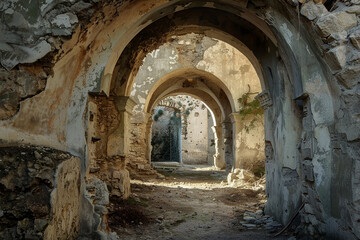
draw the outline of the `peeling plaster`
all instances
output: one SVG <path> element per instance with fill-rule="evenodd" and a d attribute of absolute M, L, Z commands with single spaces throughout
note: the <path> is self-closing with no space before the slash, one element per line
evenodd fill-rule
<path fill-rule="evenodd" d="M 316 126 L 314 130 L 315 138 L 316 138 L 318 142 L 318 146 L 319 152 L 327 152 L 331 150 L 330 147 L 330 145 L 331 141 L 329 132 L 327 127 L 323 126 Z"/>
<path fill-rule="evenodd" d="M 288 44 L 291 45 L 293 40 L 292 37 L 293 39 L 293 34 L 288 28 L 286 23 L 284 23 L 280 25 L 279 28 L 281 31 L 283 35 L 283 36 Z"/>

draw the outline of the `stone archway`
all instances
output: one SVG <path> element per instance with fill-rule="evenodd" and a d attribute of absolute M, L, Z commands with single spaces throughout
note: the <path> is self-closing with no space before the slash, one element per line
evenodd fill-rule
<path fill-rule="evenodd" d="M 250 136 L 247 132 L 239 133 L 244 126 L 240 127 L 241 122 L 250 121 L 240 118 L 236 118 L 236 113 L 240 109 L 238 100 L 244 94 L 252 90 L 252 97 L 261 92 L 260 82 L 257 75 L 256 71 L 252 66 L 250 61 L 240 52 L 235 48 L 224 42 L 201 35 L 195 34 L 173 36 L 171 43 L 161 45 L 160 47 L 147 54 L 141 62 L 143 63 L 137 71 L 133 73 L 130 82 L 134 80 L 133 87 L 126 90 L 138 103 L 134 111 L 134 117 L 140 122 L 144 121 L 144 116 L 142 111 L 150 112 L 146 108 L 154 102 L 153 95 L 160 95 L 164 96 L 170 91 L 181 88 L 196 89 L 208 92 L 218 105 L 222 105 L 224 110 L 222 110 L 222 120 L 217 124 L 218 128 L 226 129 L 226 150 L 228 158 L 228 170 L 234 167 L 249 167 L 254 159 L 258 159 L 260 163 L 262 151 L 255 150 L 263 148 L 257 139 L 263 138 L 263 126 L 260 127 L 260 131 L 256 135 L 258 136 L 252 139 L 253 145 L 248 144 L 245 137 Z M 217 58 L 223 62 L 224 68 L 215 66 L 217 65 L 211 62 L 213 58 Z M 230 52 L 230 55 L 225 54 L 221 55 L 222 52 Z M 233 156 L 236 149 L 238 154 Z M 156 63 L 160 61 L 163 65 Z M 224 140 L 220 140 L 222 145 Z M 200 45 L 204 47 L 195 47 Z M 229 115 L 234 112 L 235 115 Z M 228 59 L 224 56 L 229 56 Z"/>
<path fill-rule="evenodd" d="M 58 11 L 47 14 L 57 3 L 36 4 L 36 12 L 41 13 L 37 20 L 32 16 L 21 18 L 27 11 L 19 13 L 13 9 L 26 9 L 21 2 L 1 5 L 1 12 L 10 16 L 3 27 L 9 30 L 13 26 L 22 37 L 15 37 L 15 43 L 5 39 L 6 45 L 2 44 L 2 63 L 30 63 L 6 75 L 13 76 L 27 71 L 32 77 L 46 79 L 46 86 L 37 86 L 25 94 L 19 93 L 4 101 L 17 109 L 0 121 L 0 139 L 5 144 L 31 144 L 51 147 L 69 152 L 81 158 L 81 180 L 79 184 L 82 190 L 83 220 L 94 213 L 93 203 L 86 194 L 85 173 L 89 171 L 88 150 L 93 142 L 100 144 L 90 125 L 91 111 L 87 109 L 95 96 L 104 101 L 101 106 L 107 106 L 115 117 L 107 121 L 111 131 L 104 130 L 104 149 L 108 149 L 107 141 L 125 130 L 123 114 L 129 114 L 128 110 L 118 110 L 130 107 L 131 100 L 117 109 L 116 102 L 129 97 L 129 88 L 140 64 L 138 60 L 174 35 L 181 35 L 192 32 L 220 39 L 236 47 L 248 57 L 257 71 L 264 91 L 258 96 L 265 109 L 268 186 L 268 197 L 267 212 L 285 224 L 301 205 L 305 206 L 301 213 L 304 234 L 342 238 L 355 238 L 360 236 L 358 219 L 360 207 L 358 201 L 359 158 L 358 83 L 359 76 L 358 9 L 359 4 L 355 1 L 338 2 L 331 8 L 309 1 L 219 1 L 215 0 L 190 2 L 181 0 L 171 1 L 138 0 L 107 3 L 88 13 L 76 31 L 71 31 L 78 19 L 73 13 L 54 17 Z M 98 221 L 82 221 L 83 236 L 99 230 Z M 54 49 L 58 49 L 56 57 L 48 56 L 54 63 L 49 65 L 43 57 Z M 11 21 L 19 15 L 26 28 L 19 28 L 16 22 Z M 60 19 L 68 19 L 65 30 L 55 24 Z M 55 33 L 68 34 L 69 40 L 57 38 Z M 46 31 L 38 31 L 38 26 L 48 26 Z M 119 149 L 128 149 L 125 140 Z M 51 31 L 55 38 L 47 39 Z M 19 58 L 19 53 L 28 56 Z M 12 49 L 23 50 L 12 53 Z"/>
<path fill-rule="evenodd" d="M 172 89 L 164 95 L 160 96 L 153 96 L 154 100 L 150 99 L 150 102 L 154 102 L 146 108 L 151 110 L 158 102 L 167 97 L 179 95 L 179 94 L 188 95 L 199 99 L 207 105 L 214 115 L 214 125 L 213 129 L 215 137 L 214 142 L 215 146 L 214 165 L 215 166 L 220 169 L 224 169 L 225 167 L 230 168 L 234 165 L 232 156 L 232 152 L 227 152 L 224 143 L 224 139 L 232 137 L 233 136 L 226 136 L 223 134 L 224 130 L 232 131 L 229 129 L 224 129 L 222 125 L 223 125 L 224 116 L 223 114 L 223 107 L 216 102 L 209 94 L 201 90 L 197 89 L 178 89 Z M 228 144 L 232 142 L 230 138 L 227 142 Z M 232 149 L 228 147 L 227 149 Z"/>
<path fill-rule="evenodd" d="M 167 166 L 162 163 L 157 163 L 163 161 L 168 162 L 169 157 L 165 157 L 162 155 L 171 156 L 173 152 L 180 151 L 179 155 L 178 166 L 194 165 L 198 165 L 214 167 L 218 170 L 225 168 L 224 156 L 221 156 L 222 151 L 218 148 L 220 142 L 216 128 L 218 128 L 214 112 L 207 104 L 200 100 L 198 96 L 193 94 L 173 93 L 167 95 L 155 104 L 152 110 L 153 114 L 151 120 L 152 124 L 150 133 L 151 135 L 151 157 L 150 161 L 153 166 Z M 168 141 L 173 139 L 178 136 L 179 141 L 175 142 L 174 147 L 166 148 L 169 144 Z M 180 131 L 177 132 L 173 131 L 173 125 L 179 125 Z M 223 165 L 220 165 L 221 158 Z"/>
<path fill-rule="evenodd" d="M 158 46 L 164 38 L 156 38 L 161 41 L 152 42 L 150 32 L 156 32 L 168 37 L 165 33 L 178 34 L 182 32 L 192 31 L 205 34 L 215 32 L 219 33 L 219 25 L 226 31 L 221 34 L 226 38 L 229 34 L 236 38 L 248 49 L 253 52 L 261 68 L 261 79 L 264 79 L 263 86 L 264 91 L 259 97 L 267 107 L 274 106 L 266 109 L 266 141 L 270 142 L 275 149 L 273 158 L 268 164 L 268 176 L 274 176 L 268 186 L 269 200 L 267 204 L 267 210 L 273 214 L 285 224 L 295 212 L 301 201 L 301 194 L 300 187 L 303 180 L 299 164 L 300 154 L 296 148 L 301 140 L 302 125 L 301 113 L 304 102 L 304 90 L 312 91 L 303 87 L 305 78 L 318 79 L 325 88 L 321 99 L 314 96 L 313 100 L 320 104 L 328 107 L 320 109 L 331 119 L 333 112 L 332 105 L 328 104 L 331 94 L 325 81 L 327 73 L 311 55 L 300 54 L 299 49 L 303 52 L 309 50 L 305 42 L 301 41 L 295 43 L 292 39 L 295 35 L 286 35 L 288 31 L 296 33 L 297 29 L 290 24 L 283 16 L 275 11 L 271 12 L 271 19 L 275 24 L 271 30 L 265 25 L 256 20 L 254 25 L 246 20 L 256 17 L 250 14 L 234 14 L 230 17 L 229 11 L 209 9 L 195 5 L 175 13 L 171 17 L 171 24 L 165 25 L 161 23 L 161 19 L 154 22 L 141 32 L 129 44 L 131 51 L 125 50 L 117 65 L 118 69 L 129 69 L 129 71 L 123 71 L 118 75 L 116 70 L 111 76 L 113 87 L 112 94 L 126 94 L 129 90 L 128 85 L 136 74 L 138 69 L 137 62 L 144 57 L 136 54 L 136 45 L 140 48 L 147 46 L 150 51 Z M 315 77 L 308 69 L 300 68 L 299 62 L 309 64 L 313 67 L 317 66 L 318 71 Z M 120 64 L 125 62 L 131 64 L 124 68 Z M 295 187 L 286 183 L 290 181 L 296 183 Z M 295 129 L 292 133 L 284 129 Z M 280 159 L 281 163 L 276 163 L 274 159 Z M 214 17 L 218 21 L 211 21 Z M 318 223 L 322 221 L 320 215 Z M 278 37 L 273 37 L 275 32 Z M 106 88 L 102 89 L 107 92 Z"/>

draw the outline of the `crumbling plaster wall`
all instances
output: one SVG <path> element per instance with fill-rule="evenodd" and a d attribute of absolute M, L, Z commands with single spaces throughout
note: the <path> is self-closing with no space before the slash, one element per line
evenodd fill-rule
<path fill-rule="evenodd" d="M 134 110 L 134 114 L 133 121 L 143 121 L 144 108 L 147 100 L 147 96 L 155 83 L 168 74 L 176 70 L 184 68 L 193 68 L 206 71 L 212 74 L 221 80 L 230 91 L 229 96 L 233 105 L 233 110 L 237 111 L 240 107 L 237 99 L 249 91 L 256 94 L 261 92 L 260 82 L 253 66 L 245 56 L 235 48 L 225 42 L 197 34 L 187 34 L 182 36 L 174 36 L 170 42 L 165 44 L 148 54 L 144 60 L 136 75 L 130 96 L 132 96 L 138 104 Z"/>
<path fill-rule="evenodd" d="M 274 27 L 284 38 L 280 41 L 285 41 L 295 54 L 296 60 L 302 67 L 299 73 L 301 77 L 305 95 L 298 99 L 303 102 L 304 111 L 302 123 L 301 144 L 299 140 L 297 145 L 301 151 L 300 155 L 296 154 L 296 139 L 292 136 L 292 152 L 299 161 L 287 161 L 289 168 L 282 168 L 285 172 L 276 176 L 282 164 L 267 164 L 268 174 L 275 176 L 268 178 L 268 192 L 272 194 L 276 192 L 275 187 L 276 181 L 285 181 L 281 185 L 283 190 L 278 200 L 289 201 L 285 189 L 291 189 L 290 185 L 299 185 L 297 178 L 302 179 L 301 194 L 302 202 L 306 204 L 302 212 L 302 220 L 305 226 L 303 230 L 307 235 L 331 237 L 341 239 L 349 239 L 359 237 L 357 230 L 359 223 L 353 221 L 358 204 L 358 197 L 352 194 L 356 186 L 356 181 L 350 180 L 357 176 L 357 172 L 349 169 L 356 169 L 358 156 L 351 148 L 349 142 L 358 142 L 351 135 L 359 130 L 359 124 L 350 117 L 346 120 L 338 117 L 339 113 L 343 113 L 342 107 L 346 106 L 345 112 L 350 111 L 356 114 L 357 111 L 350 110 L 352 101 L 357 101 L 356 92 L 358 88 L 359 71 L 357 71 L 359 64 L 359 51 L 356 47 L 356 41 L 350 41 L 357 31 L 359 8 L 356 1 L 348 1 L 344 4 L 339 2 L 332 8 L 334 12 L 330 12 L 321 4 L 315 4 L 311 1 L 301 6 L 301 13 L 304 17 L 301 33 L 297 32 L 296 27 L 289 22 L 294 22 L 293 18 L 284 19 L 284 15 L 268 12 Z M 285 145 L 273 146 L 279 142 L 269 139 L 268 148 L 274 147 L 274 151 L 269 151 L 271 155 L 276 154 L 278 148 Z M 276 202 L 271 203 L 273 198 L 269 197 L 267 211 L 282 211 L 276 209 Z M 344 95 L 348 97 L 350 88 L 351 100 L 344 105 L 342 100 Z M 347 130 L 337 127 L 345 125 L 352 127 L 352 133 L 346 134 Z M 316 39 L 312 44 L 310 38 L 317 34 L 321 35 L 322 39 Z M 320 55 L 324 56 L 325 61 L 328 65 L 324 66 L 320 60 Z M 288 171 L 300 163 L 302 165 L 295 171 Z M 344 172 L 350 172 L 351 177 L 342 177 Z M 272 134 L 267 131 L 266 136 L 267 141 Z M 291 107 L 294 117 L 296 114 L 295 107 Z M 300 125 L 298 120 L 294 119 L 295 125 Z M 353 233 L 346 232 L 346 227 Z M 292 193 L 299 192 L 293 188 Z M 291 201 L 296 204 L 297 198 Z M 272 127 L 265 127 L 271 131 Z M 277 94 L 271 94 L 274 98 Z M 277 110 L 270 110 L 267 114 L 271 112 Z M 348 135 L 346 139 L 343 134 Z M 274 183 L 269 182 L 275 179 Z M 267 124 L 272 122 L 267 120 Z"/>
<path fill-rule="evenodd" d="M 89 96 L 89 104 L 87 117 L 90 125 L 92 125 L 87 133 L 88 156 L 89 166 L 86 173 L 86 177 L 89 179 L 96 177 L 106 183 L 111 196 L 116 196 L 122 198 L 127 198 L 130 193 L 130 182 L 129 173 L 126 169 L 127 157 L 127 152 L 123 152 L 122 146 L 126 144 L 122 142 L 130 140 L 122 138 L 131 136 L 124 132 L 130 129 L 121 129 L 121 125 L 124 124 L 124 117 L 118 107 L 127 99 L 117 98 L 109 98 L 102 96 Z M 116 136 L 120 134 L 120 137 L 116 137 L 116 141 L 117 145 L 113 146 L 109 143 L 111 140 L 111 136 Z"/>
<path fill-rule="evenodd" d="M 265 110 L 265 124 L 267 125 L 265 129 L 265 136 L 266 142 L 265 146 L 266 164 L 266 174 L 267 178 L 266 187 L 266 191 L 268 198 L 265 209 L 267 213 L 275 215 L 284 223 L 294 214 L 294 210 L 298 207 L 300 200 L 300 183 L 301 181 L 299 176 L 300 172 L 299 160 L 300 158 L 298 148 L 299 141 L 301 134 L 301 123 L 299 119 L 299 113 L 296 113 L 296 107 L 291 98 L 291 88 L 285 75 L 281 75 L 277 81 L 278 81 L 272 90 L 272 96 L 275 96 L 273 105 Z M 279 69 L 280 73 L 285 74 L 283 69 Z M 274 101 L 279 101 L 278 103 Z"/>
<path fill-rule="evenodd" d="M 83 131 L 76 127 L 67 132 L 75 131 L 73 136 L 77 136 L 72 143 L 66 144 L 66 127 L 67 121 L 74 122 L 83 129 L 82 113 L 85 107 L 86 95 L 89 90 L 94 88 L 94 80 L 87 86 L 81 83 L 75 84 L 75 78 L 79 75 L 84 59 L 84 51 L 80 48 L 72 49 L 80 33 L 80 26 L 77 33 L 73 35 L 78 23 L 88 22 L 89 18 L 94 12 L 95 1 L 84 2 L 62 1 L 41 1 L 28 3 L 23 1 L 1 1 L 0 6 L 0 13 L 1 17 L 0 26 L 0 57 L 1 65 L 11 72 L 7 73 L 2 71 L 1 77 L 2 81 L 16 77 L 18 83 L 17 87 L 2 85 L 1 98 L 8 102 L 2 109 L 8 112 L 1 119 L 13 118 L 1 122 L 1 136 L 3 141 L 20 142 L 23 138 L 27 142 L 34 144 L 51 146 L 61 149 L 68 149 L 76 154 L 83 151 L 85 143 Z M 76 95 L 76 101 L 81 99 L 82 105 L 72 104 L 73 108 L 79 108 L 74 111 L 68 109 L 72 94 Z M 67 118 L 68 110 L 70 115 L 75 112 L 79 112 L 80 119 L 74 121 Z M 75 85 L 79 88 L 86 90 L 82 93 L 71 90 Z M 24 110 L 13 116 L 18 110 L 18 104 Z M 66 53 L 71 49 L 76 51 L 75 55 Z M 46 81 L 46 90 L 39 94 L 43 89 Z M 83 55 L 77 60 L 73 56 L 78 56 Z M 39 104 L 39 102 L 47 102 L 47 104 Z M 67 89 L 60 86 L 67 86 Z M 34 86 L 29 86 L 30 82 Z M 20 89 L 19 85 L 24 87 Z M 20 68 L 19 72 L 16 68 Z"/>

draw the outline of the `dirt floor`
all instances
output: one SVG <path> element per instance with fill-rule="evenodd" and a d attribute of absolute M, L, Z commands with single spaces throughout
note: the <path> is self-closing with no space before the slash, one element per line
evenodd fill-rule
<path fill-rule="evenodd" d="M 289 239 L 289 233 L 277 237 L 273 237 L 282 227 L 266 231 L 264 226 L 250 230 L 242 225 L 244 212 L 262 210 L 266 199 L 263 189 L 254 190 L 249 187 L 234 188 L 227 185 L 225 172 L 216 170 L 211 167 L 195 167 L 187 166 L 174 170 L 157 170 L 166 177 L 162 179 L 132 180 L 131 187 L 132 193 L 131 198 L 125 201 L 112 199 L 113 204 L 109 219 L 109 224 L 113 231 L 117 232 L 120 238 L 128 239 L 221 239 Z"/>

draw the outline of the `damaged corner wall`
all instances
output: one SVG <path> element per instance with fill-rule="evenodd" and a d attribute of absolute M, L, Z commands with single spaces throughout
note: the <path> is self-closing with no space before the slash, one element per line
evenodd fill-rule
<path fill-rule="evenodd" d="M 130 175 L 127 169 L 127 163 L 129 155 L 129 151 L 128 147 L 130 136 L 130 129 L 123 127 L 130 125 L 130 112 L 133 107 L 133 101 L 127 97 L 107 97 L 100 94 L 90 94 L 88 100 L 86 118 L 88 128 L 86 133 L 87 141 L 87 153 L 86 170 L 84 180 L 85 189 L 82 201 L 81 212 L 81 233 L 80 237 L 85 239 L 92 238 L 103 238 L 116 239 L 116 233 L 112 232 L 108 225 L 108 215 L 112 208 L 118 204 L 121 200 L 129 197 L 130 193 Z"/>
<path fill-rule="evenodd" d="M 126 169 L 128 153 L 129 149 L 126 147 L 130 137 L 130 132 L 125 126 L 130 124 L 128 112 L 133 106 L 131 105 L 132 101 L 125 97 L 118 97 L 90 96 L 88 106 L 87 120 L 90 127 L 87 133 L 88 159 L 89 168 L 87 169 L 86 176 L 87 180 L 91 182 L 93 177 L 105 182 L 109 191 L 110 196 L 116 196 L 120 198 L 127 198 L 130 193 L 130 180 L 129 173 Z"/>
<path fill-rule="evenodd" d="M 359 30 L 359 5 L 356 1 L 338 2 L 328 11 L 323 4 L 310 1 L 301 6 L 302 22 L 300 26 L 301 33 L 297 33 L 293 18 L 288 18 L 289 22 L 283 18 L 281 13 L 268 12 L 268 18 L 295 54 L 296 61 L 303 66 L 297 76 L 301 76 L 304 95 L 296 95 L 296 91 L 292 91 L 297 99 L 287 111 L 298 117 L 291 121 L 302 127 L 301 133 L 297 132 L 297 137 L 285 142 L 291 145 L 287 148 L 292 150 L 294 161 L 286 160 L 291 166 L 284 168 L 282 162 L 287 156 L 276 158 L 279 147 L 285 146 L 275 139 L 271 132 L 280 132 L 284 127 L 266 127 L 266 138 L 267 174 L 271 176 L 267 178 L 267 192 L 270 196 L 267 205 L 267 212 L 274 214 L 285 223 L 289 216 L 289 208 L 282 211 L 276 209 L 280 204 L 290 200 L 290 196 L 298 195 L 301 188 L 301 199 L 292 197 L 293 212 L 300 206 L 300 199 L 305 206 L 301 211 L 303 225 L 299 231 L 304 237 L 309 236 L 320 238 L 355 239 L 359 237 L 359 222 L 355 220 L 359 210 L 359 193 L 356 179 L 359 175 L 357 170 L 359 159 L 358 143 L 360 127 L 357 120 L 358 108 L 354 108 L 354 104 L 359 101 L 358 94 L 360 74 L 359 63 L 360 53 L 354 38 Z M 270 90 L 274 105 L 266 112 L 266 124 L 274 123 L 275 119 L 270 115 L 276 116 L 277 109 L 275 109 L 277 98 L 281 95 L 274 92 L 278 88 L 275 84 Z M 290 78 L 290 82 L 296 86 L 295 81 L 296 77 L 283 75 L 283 79 Z M 283 122 L 286 130 L 286 121 L 281 121 L 290 115 L 276 119 L 278 123 Z M 282 190 L 281 194 L 276 195 L 279 183 Z M 290 88 L 285 83 L 285 93 Z M 312 52 L 312 57 L 305 51 Z M 277 197 L 270 197 L 273 193 Z"/>
<path fill-rule="evenodd" d="M 1 190 L 0 205 L 0 238 L 5 239 L 22 239 L 26 238 L 37 239 L 58 239 L 58 235 L 68 239 L 76 238 L 80 231 L 81 179 L 80 159 L 64 152 L 44 147 L 20 146 L 0 147 L 0 186 Z"/>

